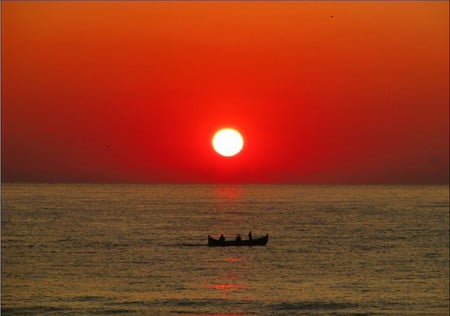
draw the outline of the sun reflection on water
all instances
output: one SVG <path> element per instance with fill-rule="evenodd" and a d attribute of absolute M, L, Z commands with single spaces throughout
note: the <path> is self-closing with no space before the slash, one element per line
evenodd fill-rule
<path fill-rule="evenodd" d="M 249 284 L 247 278 L 247 273 L 248 267 L 245 261 L 241 257 L 233 256 L 223 258 L 210 262 L 217 266 L 217 274 L 213 275 L 212 274 L 208 281 L 200 286 L 205 289 L 217 291 L 217 293 L 221 299 L 231 299 L 230 295 L 235 292 L 243 293 L 241 292 L 249 289 Z"/>
<path fill-rule="evenodd" d="M 225 203 L 236 202 L 243 194 L 243 189 L 241 186 L 237 185 L 218 185 L 214 187 L 213 192 L 213 193 L 216 203 L 220 204 Z"/>
<path fill-rule="evenodd" d="M 242 260 L 241 258 L 237 257 L 228 257 L 230 258 L 225 258 L 224 261 L 229 262 L 237 262 Z"/>

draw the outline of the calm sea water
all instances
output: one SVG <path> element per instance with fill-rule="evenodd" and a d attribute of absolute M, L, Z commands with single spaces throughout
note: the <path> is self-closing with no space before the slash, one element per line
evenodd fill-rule
<path fill-rule="evenodd" d="M 117 185 L 3 184 L 2 189 L 2 315 L 91 315 L 132 314 L 157 315 L 448 315 L 449 306 L 449 186 L 306 186 L 284 185 Z M 210 248 L 206 246 L 208 234 L 233 238 L 239 233 L 245 238 L 250 229 L 255 237 L 269 232 L 270 238 L 267 247 L 244 247 Z"/>

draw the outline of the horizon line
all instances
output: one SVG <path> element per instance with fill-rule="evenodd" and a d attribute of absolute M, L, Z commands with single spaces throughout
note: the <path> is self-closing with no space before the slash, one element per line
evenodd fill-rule
<path fill-rule="evenodd" d="M 317 183 L 295 182 L 135 182 L 131 181 L 129 182 L 113 181 L 109 182 L 105 181 L 72 181 L 74 182 L 66 181 L 1 181 L 0 185 L 15 184 L 47 184 L 56 185 L 60 184 L 99 185 L 295 185 L 316 186 L 360 186 L 449 186 L 450 183 L 441 183 L 433 182 L 419 183 L 405 182 L 387 183 L 382 182 L 378 183 L 350 183 L 341 182 Z"/>

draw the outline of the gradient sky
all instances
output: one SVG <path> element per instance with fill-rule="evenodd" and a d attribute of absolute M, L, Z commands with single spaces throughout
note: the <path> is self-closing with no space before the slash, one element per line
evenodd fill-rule
<path fill-rule="evenodd" d="M 136 2 L 2 2 L 2 181 L 103 182 L 205 182 L 302 183 L 449 183 L 449 2 L 443 2 Z M 225 126 L 237 127 L 245 138 L 244 151 L 232 158 L 221 157 L 211 148 L 211 138 L 216 130 Z"/>

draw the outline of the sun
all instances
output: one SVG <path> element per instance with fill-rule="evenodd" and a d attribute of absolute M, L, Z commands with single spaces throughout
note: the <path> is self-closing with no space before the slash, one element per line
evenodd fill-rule
<path fill-rule="evenodd" d="M 225 128 L 218 130 L 215 134 L 212 139 L 212 145 L 215 151 L 219 154 L 225 157 L 231 157 L 236 155 L 242 150 L 244 143 L 243 137 L 237 130 L 230 128 Z"/>

